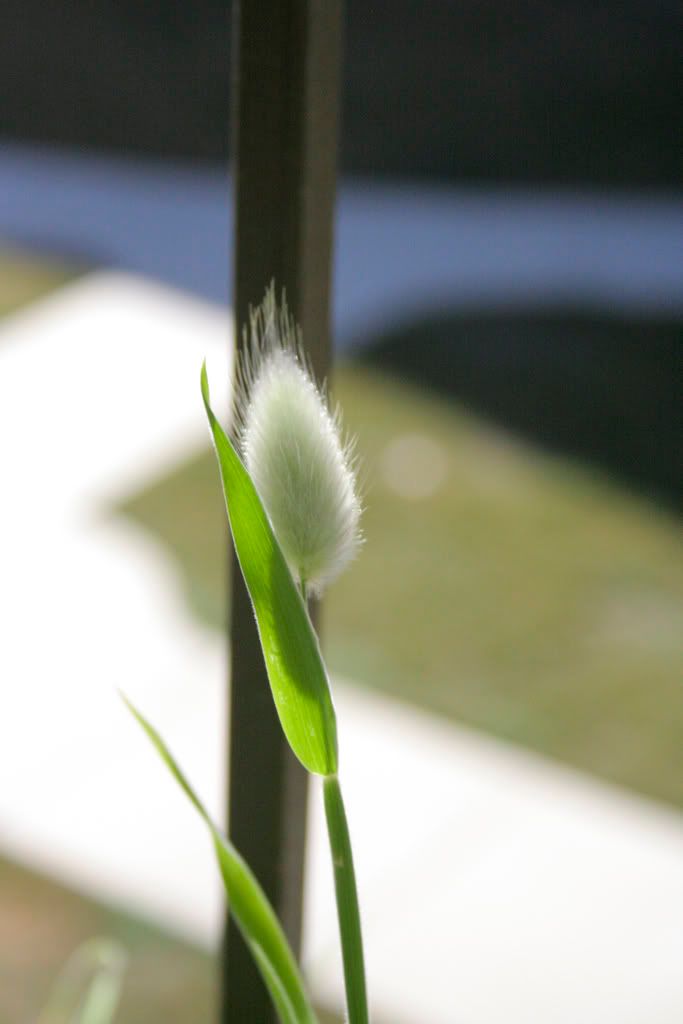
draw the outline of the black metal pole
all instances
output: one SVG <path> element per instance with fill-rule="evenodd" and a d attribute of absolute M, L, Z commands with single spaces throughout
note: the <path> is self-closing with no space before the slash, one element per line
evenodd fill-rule
<path fill-rule="evenodd" d="M 260 302 L 271 279 L 279 293 L 284 286 L 290 309 L 303 331 L 304 343 L 318 377 L 328 375 L 330 359 L 330 290 L 337 149 L 342 0 L 236 0 L 234 8 L 233 155 L 236 236 L 234 281 L 235 319 L 239 334 L 251 307 Z M 266 678 L 252 612 L 239 571 L 231 573 L 231 665 L 229 785 L 229 831 L 233 841 L 251 865 L 273 903 L 295 949 L 300 948 L 307 778 L 282 736 Z M 231 921 L 227 923 L 222 962 L 221 1024 L 260 1024 L 275 1020 L 268 997 L 247 950 Z"/>

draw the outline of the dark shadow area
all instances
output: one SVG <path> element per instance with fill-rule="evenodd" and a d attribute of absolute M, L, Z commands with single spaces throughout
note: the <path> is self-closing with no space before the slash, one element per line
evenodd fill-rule
<path fill-rule="evenodd" d="M 676 187 L 682 178 L 683 154 L 675 128 L 680 118 L 683 78 L 680 73 L 681 4 L 625 0 L 597 5 L 583 0 L 536 0 L 501 4 L 496 0 L 378 0 L 374 4 L 348 0 L 345 9 L 342 168 L 353 173 L 460 180 L 573 183 Z M 224 161 L 229 151 L 232 13 L 230 0 L 57 0 L 4 0 L 0 8 L 0 137 Z M 282 2 L 282 18 L 289 18 L 294 4 Z"/>
<path fill-rule="evenodd" d="M 438 392 L 554 451 L 594 463 L 639 490 L 680 509 L 683 486 L 681 463 L 682 431 L 680 404 L 683 332 L 681 322 L 642 322 L 574 313 L 485 313 L 433 316 L 375 339 L 359 352 L 359 358 Z"/>

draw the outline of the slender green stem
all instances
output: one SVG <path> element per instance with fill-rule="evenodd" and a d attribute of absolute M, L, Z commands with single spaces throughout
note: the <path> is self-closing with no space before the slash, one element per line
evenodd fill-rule
<path fill-rule="evenodd" d="M 323 781 L 324 803 L 333 864 L 337 906 L 342 950 L 349 1024 L 368 1024 L 368 1013 L 363 948 L 357 890 L 349 832 L 339 780 L 336 775 L 327 775 Z"/>

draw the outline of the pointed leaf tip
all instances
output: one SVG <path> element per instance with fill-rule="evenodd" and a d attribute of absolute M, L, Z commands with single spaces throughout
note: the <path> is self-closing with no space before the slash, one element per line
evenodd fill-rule
<path fill-rule="evenodd" d="M 208 410 L 210 399 L 208 376 L 206 366 L 206 359 L 204 359 L 202 363 L 200 375 L 200 381 L 201 391 L 204 403 Z"/>

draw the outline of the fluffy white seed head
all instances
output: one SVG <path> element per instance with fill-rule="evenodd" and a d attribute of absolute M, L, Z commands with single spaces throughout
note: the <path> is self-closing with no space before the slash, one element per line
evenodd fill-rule
<path fill-rule="evenodd" d="M 284 298 L 279 308 L 271 285 L 262 304 L 252 315 L 239 372 L 236 408 L 241 454 L 271 521 L 275 533 L 295 579 L 303 581 L 310 591 L 318 593 L 351 561 L 360 544 L 359 524 L 361 508 L 357 490 L 352 442 L 343 439 L 338 413 L 331 413 L 326 394 L 317 387 L 302 354 L 300 335 L 288 313 Z"/>

